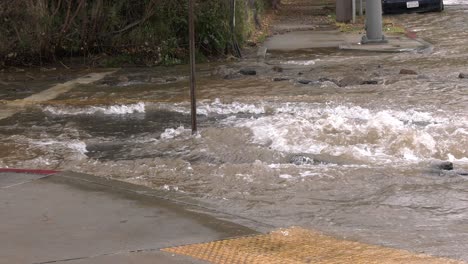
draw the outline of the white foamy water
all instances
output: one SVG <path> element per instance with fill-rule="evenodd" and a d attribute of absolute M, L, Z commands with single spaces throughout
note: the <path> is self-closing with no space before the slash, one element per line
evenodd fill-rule
<path fill-rule="evenodd" d="M 46 141 L 32 141 L 33 146 L 34 145 L 52 147 L 64 147 L 69 149 L 79 154 L 84 155 L 88 152 L 88 151 L 86 147 L 86 143 L 83 142 L 78 140 L 62 141 L 52 140 L 48 140 Z"/>
<path fill-rule="evenodd" d="M 197 103 L 197 114 L 206 116 L 214 114 L 224 115 L 228 115 L 241 113 L 254 114 L 261 114 L 265 113 L 265 108 L 263 105 L 259 105 L 244 103 L 237 102 L 227 103 L 222 103 L 220 99 L 218 98 L 212 102 L 208 101 L 201 101 Z M 190 107 L 186 104 L 159 104 L 157 107 L 161 109 L 166 109 L 172 111 L 186 114 L 190 113 Z"/>
<path fill-rule="evenodd" d="M 282 64 L 291 65 L 295 65 L 306 66 L 315 65 L 316 63 L 316 61 L 314 60 L 290 60 L 282 63 Z"/>
<path fill-rule="evenodd" d="M 44 112 L 54 115 L 89 115 L 99 113 L 107 115 L 121 115 L 139 113 L 145 113 L 145 104 L 141 102 L 140 103 L 127 105 L 98 106 L 94 106 L 82 108 L 76 108 L 70 107 L 64 108 L 62 107 L 48 106 L 43 109 Z"/>
<path fill-rule="evenodd" d="M 232 126 L 249 128 L 253 134 L 253 142 L 286 153 L 307 153 L 315 155 L 323 154 L 353 160 L 359 162 L 380 164 L 400 161 L 407 162 L 419 162 L 425 160 L 436 159 L 461 161 L 468 156 L 468 150 L 467 129 L 464 124 L 468 123 L 467 116 L 459 116 L 449 115 L 442 111 L 438 111 L 434 113 L 411 109 L 404 110 L 384 109 L 370 109 L 360 106 L 329 103 L 292 103 L 270 104 L 263 102 L 256 104 L 250 104 L 234 102 L 226 105 L 217 99 L 212 102 L 202 102 L 199 106 L 198 113 L 205 115 L 219 114 L 234 115 L 238 113 L 263 114 L 259 117 L 244 118 L 228 117 L 222 123 L 228 126 Z M 161 139 L 173 139 L 186 130 L 182 127 L 175 129 L 169 128 L 161 135 Z M 174 111 L 188 113 L 188 106 L 179 104 L 170 110 Z M 268 114 L 264 105 L 268 105 L 271 110 Z"/>
<path fill-rule="evenodd" d="M 260 114 L 265 113 L 265 109 L 264 106 L 257 106 L 253 104 L 247 104 L 243 103 L 235 102 L 229 104 L 225 104 L 221 103 L 220 99 L 215 99 L 214 103 L 202 103 L 196 112 L 204 115 L 213 114 L 211 113 L 220 114 L 225 114 L 225 115 L 241 113 Z"/>
<path fill-rule="evenodd" d="M 235 126 L 248 128 L 252 131 L 254 143 L 260 144 L 282 152 L 293 153 L 325 154 L 333 156 L 339 156 L 361 161 L 375 163 L 402 161 L 416 162 L 428 159 L 462 159 L 467 156 L 468 143 L 463 125 L 467 122 L 466 117 L 449 117 L 413 110 L 404 111 L 390 110 L 373 110 L 355 106 L 332 105 L 297 103 L 299 104 L 289 103 L 278 107 L 273 115 L 264 116 L 254 119 L 231 120 Z"/>
<path fill-rule="evenodd" d="M 175 129 L 173 128 L 167 128 L 160 136 L 161 139 L 172 139 L 179 136 L 183 134 L 190 134 L 191 130 L 190 129 L 186 129 L 182 126 L 179 127 Z"/>

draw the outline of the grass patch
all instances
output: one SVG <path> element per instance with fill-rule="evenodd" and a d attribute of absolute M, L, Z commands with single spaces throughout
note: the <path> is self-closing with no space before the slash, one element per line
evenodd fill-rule
<path fill-rule="evenodd" d="M 119 55 L 111 57 L 104 59 L 102 63 L 103 63 L 105 67 L 111 68 L 115 68 L 120 67 L 126 64 L 134 64 L 136 59 L 133 56 L 125 54 L 121 54 L 123 55 Z"/>
<path fill-rule="evenodd" d="M 384 23 L 383 28 L 384 32 L 399 34 L 404 34 L 406 31 L 406 29 L 401 25 L 394 23 L 392 19 L 386 19 L 388 18 L 384 19 Z"/>
<path fill-rule="evenodd" d="M 365 31 L 365 16 L 360 17 L 356 17 L 356 23 L 342 23 L 336 21 L 336 16 L 329 15 L 329 17 L 340 31 L 344 33 L 359 33 Z M 403 26 L 397 23 L 391 18 L 384 18 L 382 28 L 385 33 L 399 34 L 403 34 L 407 31 Z"/>
<path fill-rule="evenodd" d="M 257 41 L 257 42 L 262 43 L 264 42 L 269 35 L 267 32 L 263 32 L 258 36 Z"/>
<path fill-rule="evenodd" d="M 354 23 L 356 24 L 348 23 L 335 22 L 335 24 L 338 28 L 341 31 L 339 32 L 348 33 L 361 32 L 365 30 L 365 28 L 364 24 Z"/>

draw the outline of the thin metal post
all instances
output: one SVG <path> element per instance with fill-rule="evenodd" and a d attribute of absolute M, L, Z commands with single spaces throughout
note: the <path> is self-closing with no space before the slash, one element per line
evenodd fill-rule
<path fill-rule="evenodd" d="M 363 16 L 363 0 L 359 0 L 359 4 L 360 2 L 359 7 L 360 5 L 359 14 L 361 16 Z"/>
<path fill-rule="evenodd" d="M 194 16 L 194 4 L 195 0 L 189 0 L 189 40 L 190 62 L 190 87 L 191 109 L 191 120 L 192 134 L 196 134 L 197 130 L 196 104 L 196 97 L 195 90 L 196 86 L 195 59 L 195 39 Z"/>
<path fill-rule="evenodd" d="M 352 23 L 354 24 L 356 21 L 356 0 L 352 0 Z"/>
<path fill-rule="evenodd" d="M 375 43 L 386 43 L 388 42 L 383 34 L 382 25 L 382 7 L 381 0 L 366 0 L 366 35 L 362 39 L 361 44 Z"/>

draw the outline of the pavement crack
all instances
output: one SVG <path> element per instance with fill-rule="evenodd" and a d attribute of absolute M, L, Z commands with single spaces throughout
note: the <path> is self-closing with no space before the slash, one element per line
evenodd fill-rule
<path fill-rule="evenodd" d="M 96 258 L 101 257 L 118 255 L 125 254 L 134 254 L 150 252 L 159 251 L 162 249 L 160 248 L 150 248 L 148 249 L 139 249 L 120 251 L 100 254 L 88 256 L 61 259 L 55 260 L 51 260 L 39 262 L 34 262 L 31 264 L 46 264 L 57 263 L 61 263 L 79 260 L 83 260 Z"/>
<path fill-rule="evenodd" d="M 0 189 L 7 189 L 11 188 L 25 184 L 35 181 L 40 180 L 51 176 L 53 175 L 47 175 L 37 178 L 21 182 L 13 184 L 6 186 L 0 187 Z"/>

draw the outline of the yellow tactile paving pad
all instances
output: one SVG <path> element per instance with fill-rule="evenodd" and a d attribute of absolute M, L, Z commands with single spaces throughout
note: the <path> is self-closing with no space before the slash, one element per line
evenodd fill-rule
<path fill-rule="evenodd" d="M 163 251 L 190 256 L 202 260 L 219 264 L 244 263 L 261 264 L 288 264 L 299 263 L 334 264 L 356 264 L 360 263 L 371 264 L 393 264 L 397 263 L 412 264 L 461 264 L 465 262 L 416 254 L 406 251 L 338 239 L 309 230 L 297 227 L 278 230 L 270 233 L 256 236 L 244 237 L 212 242 L 163 249 Z"/>

